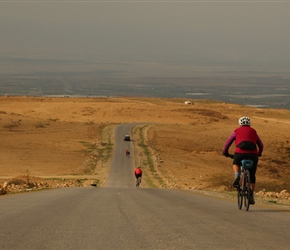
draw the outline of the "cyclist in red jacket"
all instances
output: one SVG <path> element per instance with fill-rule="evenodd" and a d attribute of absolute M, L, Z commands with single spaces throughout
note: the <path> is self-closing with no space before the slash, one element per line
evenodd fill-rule
<path fill-rule="evenodd" d="M 249 170 L 250 174 L 251 184 L 253 192 L 255 191 L 256 175 L 255 177 L 258 161 L 258 156 L 261 156 L 264 148 L 263 144 L 255 129 L 251 127 L 250 117 L 241 117 L 239 120 L 240 127 L 234 130 L 232 134 L 228 139 L 225 144 L 223 151 L 223 155 L 227 157 L 229 156 L 228 150 L 234 141 L 236 147 L 234 151 L 233 165 L 233 169 L 235 174 L 235 180 L 232 186 L 237 187 L 239 184 L 240 176 L 240 171 L 241 161 L 246 158 L 253 160 L 254 164 Z M 252 193 L 250 201 L 251 204 L 255 204 L 254 196 Z"/>
<path fill-rule="evenodd" d="M 139 165 L 135 170 L 134 173 L 136 180 L 136 186 L 138 186 L 138 178 L 141 177 L 142 179 L 142 171 Z M 141 180 L 140 181 L 141 183 Z"/>
<path fill-rule="evenodd" d="M 127 157 L 131 156 L 130 155 L 130 152 L 127 148 L 125 152 Z"/>

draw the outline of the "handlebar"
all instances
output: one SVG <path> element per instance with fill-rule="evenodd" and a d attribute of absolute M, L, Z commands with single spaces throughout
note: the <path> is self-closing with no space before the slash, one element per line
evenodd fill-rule
<path fill-rule="evenodd" d="M 230 154 L 223 152 L 223 155 L 226 157 L 233 159 L 234 157 L 234 155 L 232 154 Z"/>
<path fill-rule="evenodd" d="M 233 154 L 229 154 L 225 156 L 232 159 L 234 158 L 234 155 Z M 258 155 L 258 157 L 261 157 L 261 155 Z"/>

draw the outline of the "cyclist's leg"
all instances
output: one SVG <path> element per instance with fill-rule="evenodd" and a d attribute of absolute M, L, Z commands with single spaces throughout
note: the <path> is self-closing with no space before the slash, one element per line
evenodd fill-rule
<path fill-rule="evenodd" d="M 252 170 L 248 172 L 250 172 L 251 182 L 251 186 L 253 193 L 255 190 L 256 182 L 256 178 L 255 174 L 256 170 L 256 166 L 255 169 L 253 166 L 252 168 L 254 169 L 250 169 Z"/>
<path fill-rule="evenodd" d="M 255 177 L 256 172 L 258 159 L 256 159 L 256 162 L 254 159 L 254 164 L 252 168 L 251 168 L 249 172 L 250 172 L 251 182 L 252 195 L 251 196 L 252 204 L 256 203 L 255 202 L 254 199 L 254 195 L 256 183 L 256 175 Z"/>
<path fill-rule="evenodd" d="M 241 154 L 239 154 L 235 153 L 234 155 L 233 164 L 233 168 L 235 179 L 233 185 L 235 187 L 237 187 L 239 185 L 240 177 L 240 170 L 241 160 L 243 159 L 243 155 Z"/>
<path fill-rule="evenodd" d="M 237 164 L 233 164 L 233 169 L 234 173 L 239 172 L 240 172 L 240 168 Z"/>
<path fill-rule="evenodd" d="M 249 171 L 250 177 L 250 187 L 251 185 L 250 192 L 249 203 L 253 205 L 254 204 L 255 204 L 254 194 L 255 188 L 255 179 L 256 179 L 255 177 L 256 167 L 253 166 L 250 170 L 252 171 Z"/>
<path fill-rule="evenodd" d="M 249 169 L 251 182 L 252 191 L 255 191 L 256 179 L 256 173 L 258 161 L 258 157 L 255 155 L 249 155 L 248 158 L 252 160 L 253 160 L 254 163 L 253 164 L 252 168 Z"/>
<path fill-rule="evenodd" d="M 140 185 L 139 184 L 139 179 L 140 175 L 138 173 L 136 176 L 135 174 L 136 180 L 136 186 Z"/>
<path fill-rule="evenodd" d="M 253 160 L 253 166 L 249 169 L 250 177 L 251 189 L 250 204 L 255 204 L 254 195 L 255 188 L 256 184 L 256 173 L 258 161 L 258 159 L 257 155 L 249 154 L 251 155 L 247 155 L 247 158 Z"/>
<path fill-rule="evenodd" d="M 233 186 L 236 187 L 239 185 L 240 177 L 240 168 L 237 164 L 233 164 L 234 178 Z"/>

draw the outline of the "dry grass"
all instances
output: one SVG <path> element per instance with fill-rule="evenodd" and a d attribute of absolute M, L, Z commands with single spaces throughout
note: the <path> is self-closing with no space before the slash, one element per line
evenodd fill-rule
<path fill-rule="evenodd" d="M 195 105 L 185 105 L 183 99 L 133 98 L 52 98 L 30 97 L 0 97 L 0 133 L 1 137 L 0 166 L 1 179 L 7 179 L 22 175 L 26 176 L 27 171 L 33 176 L 48 178 L 89 175 L 101 182 L 106 178 L 110 161 L 114 126 L 121 123 L 143 122 L 151 125 L 137 127 L 131 132 L 135 143 L 136 156 L 143 152 L 142 159 L 135 157 L 136 165 L 141 161 L 145 171 L 148 185 L 185 189 L 220 190 L 230 190 L 233 177 L 231 166 L 231 160 L 222 156 L 222 149 L 227 138 L 237 126 L 237 121 L 239 117 L 246 115 L 251 117 L 253 126 L 257 130 L 265 145 L 265 150 L 263 156 L 260 160 L 257 175 L 257 191 L 263 189 L 274 191 L 290 190 L 290 138 L 289 134 L 290 110 L 268 109 L 261 109 L 217 102 L 207 101 L 192 101 Z"/>

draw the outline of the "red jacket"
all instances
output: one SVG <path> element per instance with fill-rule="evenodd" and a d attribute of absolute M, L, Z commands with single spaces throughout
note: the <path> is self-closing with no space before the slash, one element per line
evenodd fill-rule
<path fill-rule="evenodd" d="M 263 144 L 261 140 L 257 134 L 256 130 L 249 126 L 242 126 L 238 128 L 237 128 L 229 138 L 226 143 L 224 147 L 224 152 L 227 153 L 229 148 L 233 142 L 234 140 L 235 142 L 236 147 L 234 152 L 237 153 L 241 153 L 248 154 L 246 153 L 262 155 L 263 149 Z M 259 151 L 256 146 L 256 145 L 258 145 Z"/>
<path fill-rule="evenodd" d="M 140 168 L 136 168 L 134 174 L 135 172 L 135 175 L 141 174 L 142 176 L 142 170 Z"/>

